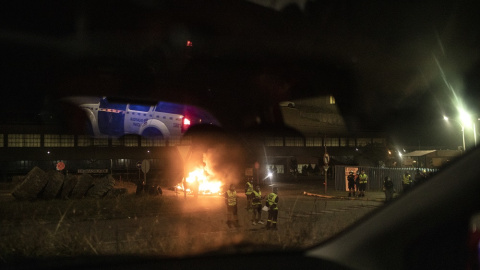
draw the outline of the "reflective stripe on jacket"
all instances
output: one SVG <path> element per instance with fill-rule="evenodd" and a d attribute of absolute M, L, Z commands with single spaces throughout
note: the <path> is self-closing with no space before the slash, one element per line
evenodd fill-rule
<path fill-rule="evenodd" d="M 252 205 L 261 205 L 261 191 L 256 192 L 258 191 L 253 190 L 254 197 L 252 201 Z"/>
<path fill-rule="evenodd" d="M 248 195 L 252 194 L 253 190 L 253 185 L 249 182 L 247 182 L 247 188 L 245 194 Z"/>
<path fill-rule="evenodd" d="M 411 176 L 409 175 L 403 175 L 403 184 L 410 184 L 411 182 Z"/>
<path fill-rule="evenodd" d="M 274 193 L 270 193 L 267 198 L 267 206 L 269 206 L 271 210 L 273 208 L 274 210 L 278 210 L 277 201 L 276 203 L 278 196 L 278 195 Z"/>

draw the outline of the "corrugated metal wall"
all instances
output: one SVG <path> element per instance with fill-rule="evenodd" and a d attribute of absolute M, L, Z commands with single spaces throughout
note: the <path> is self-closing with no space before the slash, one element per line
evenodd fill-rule
<path fill-rule="evenodd" d="M 388 176 L 393 180 L 395 189 L 400 192 L 402 189 L 402 175 L 407 171 L 409 172 L 413 181 L 417 168 L 386 168 L 370 167 L 345 166 L 341 165 L 336 165 L 335 168 L 335 190 L 339 190 L 343 191 L 346 190 L 346 175 L 347 175 L 346 171 L 347 167 L 350 171 L 353 167 L 355 169 L 364 170 L 368 177 L 367 187 L 366 190 L 369 191 L 381 191 L 383 187 L 383 182 L 385 177 Z M 438 171 L 438 169 L 424 168 L 418 168 L 418 169 L 422 171 L 424 170 L 428 173 L 434 173 Z"/>

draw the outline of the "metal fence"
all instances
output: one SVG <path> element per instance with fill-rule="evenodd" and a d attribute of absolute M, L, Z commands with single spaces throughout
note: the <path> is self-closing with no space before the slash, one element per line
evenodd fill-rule
<path fill-rule="evenodd" d="M 389 168 L 367 167 L 337 165 L 335 168 L 335 190 L 345 191 L 347 187 L 346 184 L 346 177 L 351 170 L 355 171 L 360 170 L 364 170 L 368 177 L 366 191 L 380 191 L 383 189 L 383 185 L 385 177 L 388 176 L 391 178 L 394 184 L 394 188 L 398 191 L 402 191 L 402 177 L 406 171 L 410 174 L 413 180 L 417 169 L 421 171 L 425 171 L 427 174 L 436 173 L 439 169 L 425 168 Z"/>

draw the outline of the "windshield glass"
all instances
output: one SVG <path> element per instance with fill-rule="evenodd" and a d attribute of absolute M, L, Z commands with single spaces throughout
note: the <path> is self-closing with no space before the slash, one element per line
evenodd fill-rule
<path fill-rule="evenodd" d="M 0 178 L 0 260 L 7 262 L 21 258 L 118 254 L 180 256 L 219 252 L 229 253 L 307 249 L 333 237 L 356 222 L 428 181 L 432 176 L 477 145 L 479 66 L 478 15 L 465 1 L 451 1 L 439 5 L 437 1 L 390 3 L 383 1 L 368 2 L 299 0 L 271 1 L 253 0 L 247 1 L 77 1 L 38 3 L 15 2 L 0 11 L 1 81 Z"/>

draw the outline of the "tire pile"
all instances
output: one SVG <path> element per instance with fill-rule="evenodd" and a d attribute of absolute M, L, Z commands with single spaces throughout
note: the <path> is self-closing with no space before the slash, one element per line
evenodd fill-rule
<path fill-rule="evenodd" d="M 65 176 L 61 173 L 57 171 L 50 171 L 46 172 L 35 166 L 24 178 L 19 180 L 12 193 L 15 198 L 19 200 L 34 200 L 41 199 L 45 200 L 58 199 L 70 199 L 93 198 L 116 197 L 127 193 L 127 189 L 114 189 L 115 182 L 114 178 L 110 175 L 102 177 L 94 177 L 88 174 L 78 175 L 71 175 Z"/>

